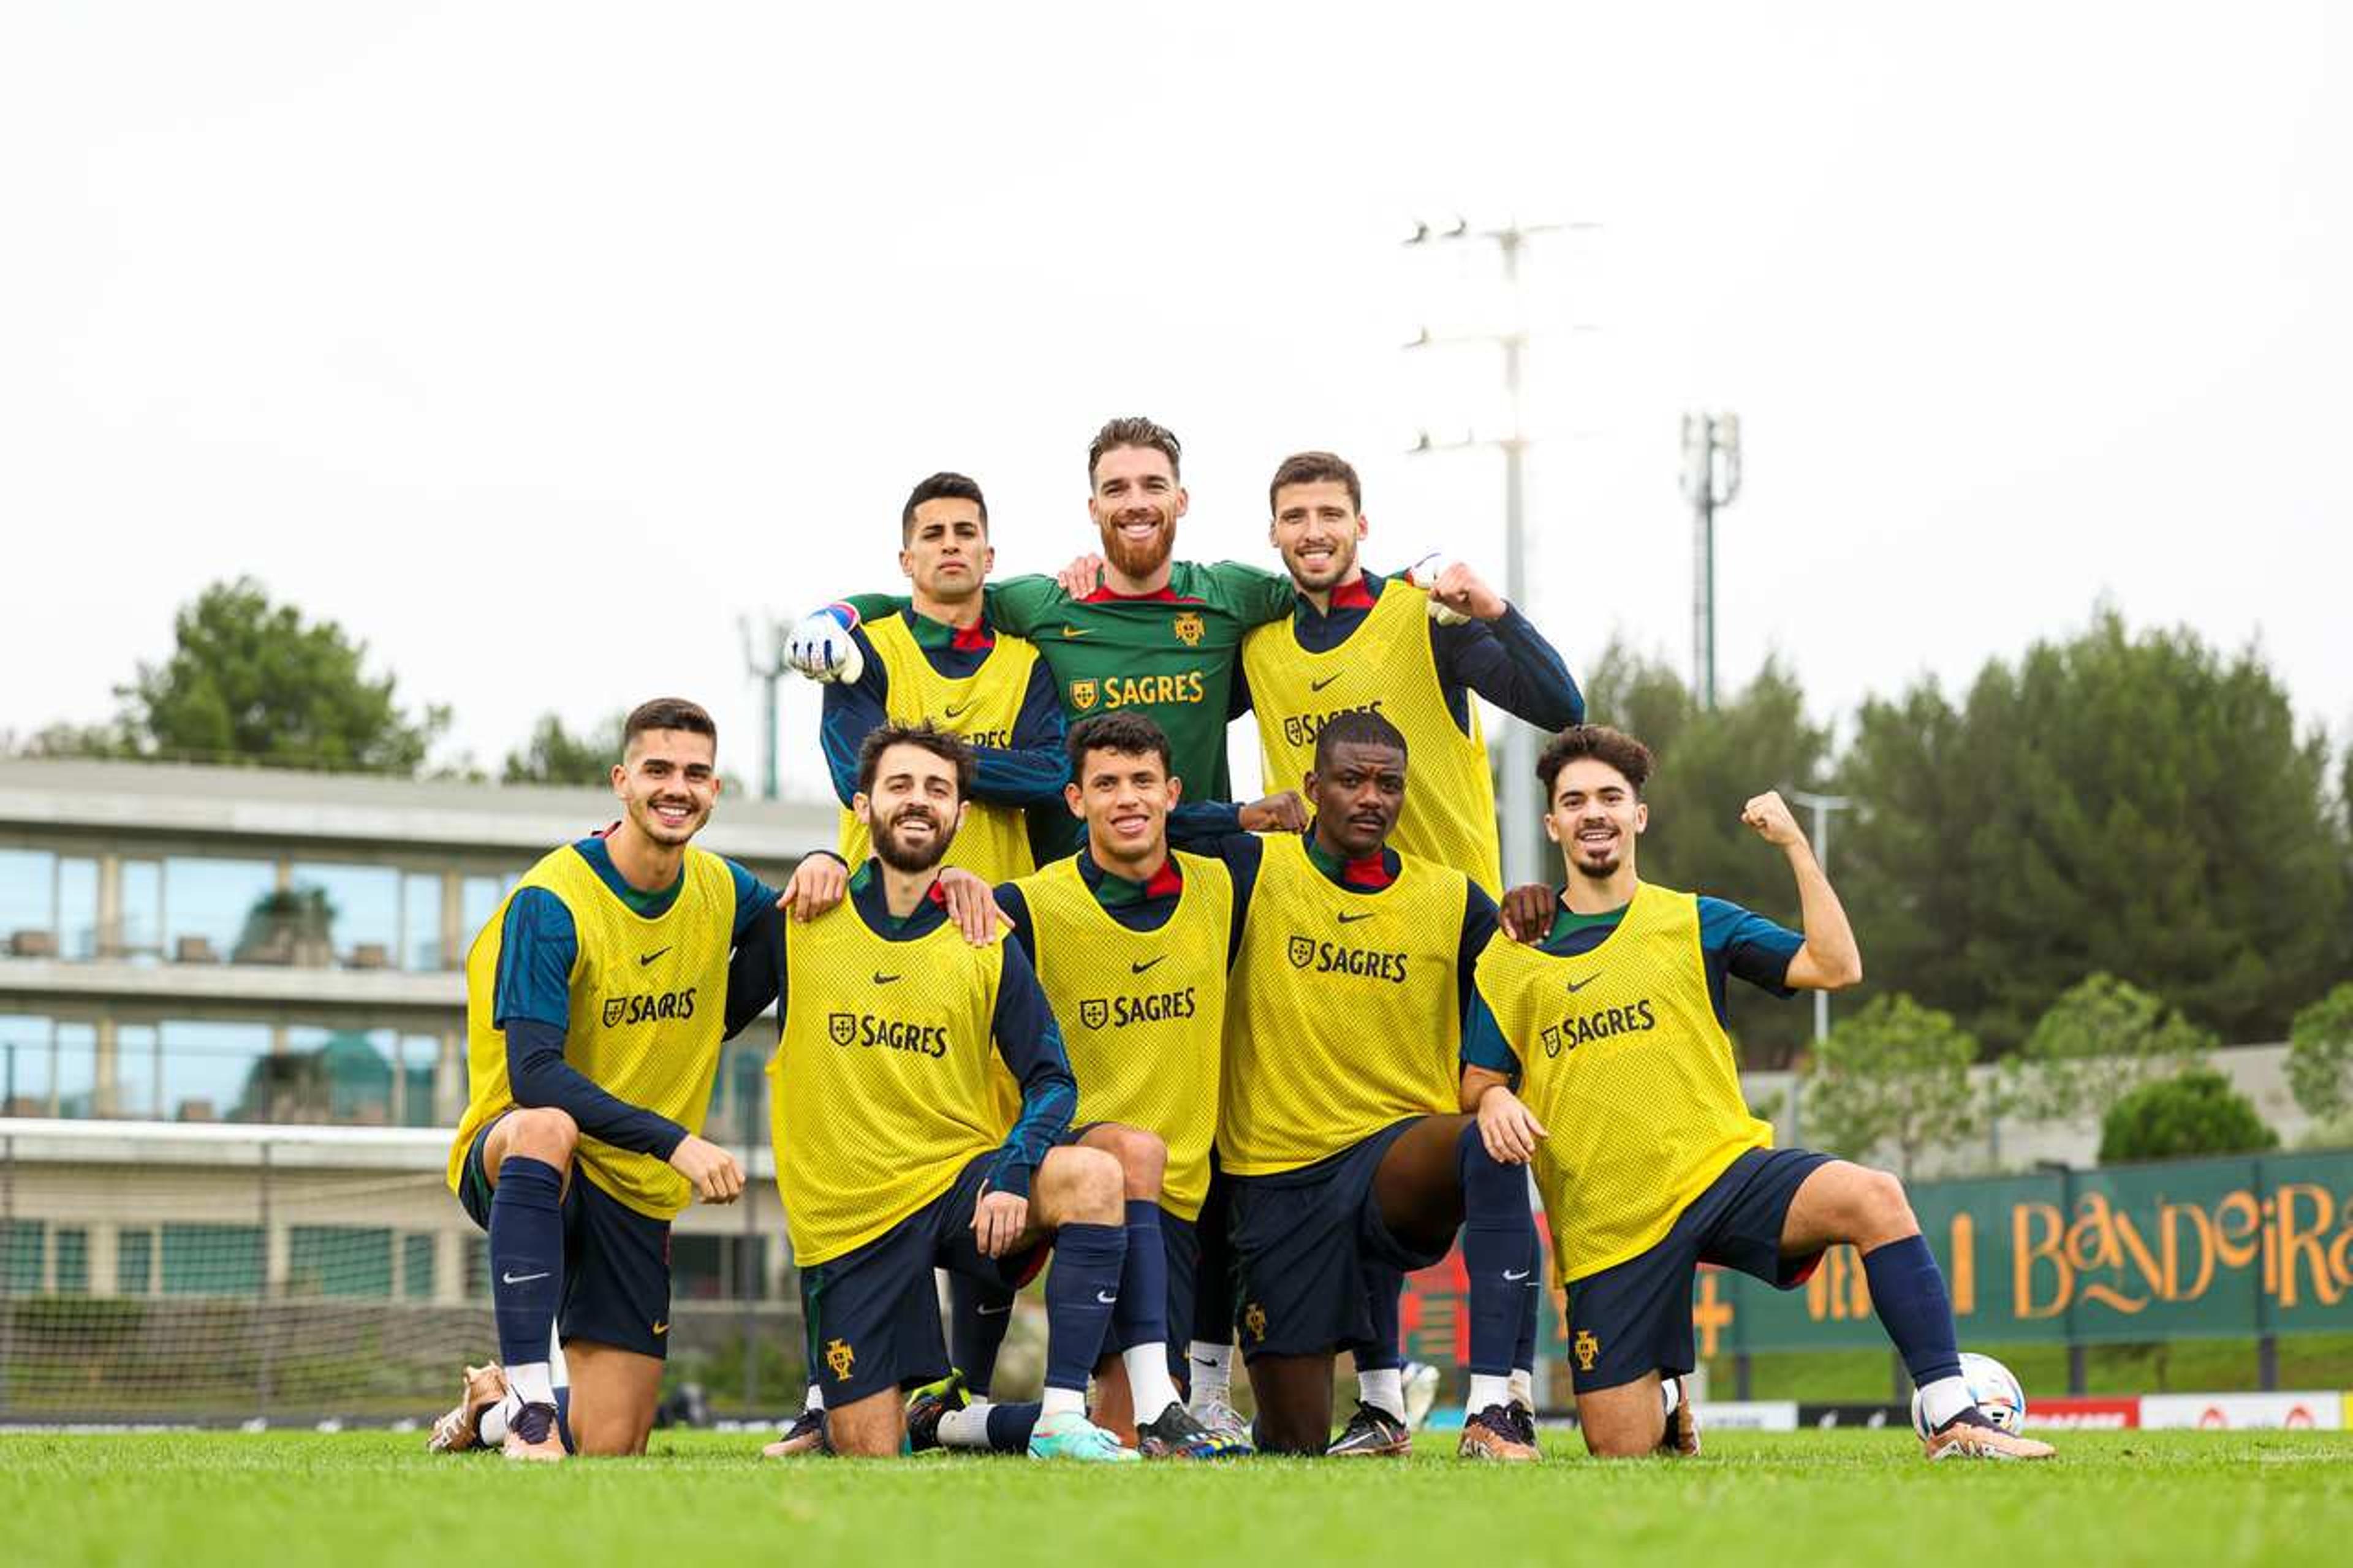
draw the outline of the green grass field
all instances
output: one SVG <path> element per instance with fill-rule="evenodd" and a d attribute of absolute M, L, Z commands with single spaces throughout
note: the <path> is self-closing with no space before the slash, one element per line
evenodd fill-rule
<path fill-rule="evenodd" d="M 2111 1433 L 2063 1435 L 2062 1458 L 2046 1466 L 1926 1464 L 1905 1433 L 1852 1431 L 1712 1436 L 1703 1459 L 1602 1464 L 1583 1458 L 1572 1435 L 1546 1434 L 1547 1463 L 1508 1469 L 1459 1464 L 1434 1436 L 1411 1460 L 1088 1468 L 940 1455 L 897 1462 L 756 1461 L 757 1436 L 659 1433 L 649 1458 L 522 1468 L 487 1455 L 431 1458 L 413 1434 L 0 1435 L 0 1518 L 10 1564 L 305 1562 L 359 1564 L 497 1561 L 633 1563 L 934 1562 L 960 1568 L 993 1563 L 1162 1562 L 1184 1564 L 1441 1563 L 1768 1562 L 1794 1565 L 1984 1561 L 2004 1565 L 2343 1562 L 2353 1531 L 2353 1434 Z"/>

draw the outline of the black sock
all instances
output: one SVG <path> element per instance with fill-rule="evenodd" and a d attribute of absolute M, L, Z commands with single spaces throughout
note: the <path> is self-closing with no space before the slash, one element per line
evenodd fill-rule
<path fill-rule="evenodd" d="M 964 1374 L 966 1389 L 976 1396 L 987 1398 L 992 1383 L 995 1365 L 1009 1326 L 1015 1292 L 1002 1287 L 984 1284 L 952 1271 L 949 1276 L 951 1357 L 954 1367 Z"/>
<path fill-rule="evenodd" d="M 1118 1303 L 1126 1238 L 1125 1226 L 1116 1224 L 1069 1223 L 1058 1228 L 1045 1295 L 1050 1325 L 1046 1387 L 1084 1392 Z"/>
<path fill-rule="evenodd" d="M 1475 1123 L 1464 1127 L 1457 1152 L 1465 1213 L 1462 1238 L 1463 1259 L 1469 1281 L 1471 1324 L 1468 1369 L 1475 1374 L 1507 1376 L 1514 1367 L 1531 1275 L 1530 1254 L 1535 1237 L 1524 1167 L 1499 1163 L 1488 1153 Z"/>
<path fill-rule="evenodd" d="M 1124 1207 L 1126 1243 L 1117 1306 L 1113 1311 L 1112 1337 L 1105 1349 L 1115 1353 L 1139 1344 L 1163 1343 L 1167 1340 L 1167 1260 L 1159 1203 L 1149 1199 L 1128 1199 Z"/>
<path fill-rule="evenodd" d="M 549 1363 L 554 1321 L 562 1300 L 564 1267 L 561 1173 L 543 1161 L 512 1154 L 501 1161 L 491 1206 L 488 1255 L 501 1359 L 507 1366 Z"/>
<path fill-rule="evenodd" d="M 1542 1248 L 1532 1223 L 1530 1229 L 1526 1282 L 1524 1289 L 1519 1333 L 1514 1349 L 1512 1367 L 1514 1372 L 1534 1370 L 1535 1359 L 1535 1346 L 1541 1306 Z"/>

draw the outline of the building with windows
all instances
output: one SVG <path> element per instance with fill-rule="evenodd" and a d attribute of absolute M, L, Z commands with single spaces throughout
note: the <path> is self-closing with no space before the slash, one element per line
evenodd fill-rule
<path fill-rule="evenodd" d="M 9 1296 L 358 1296 L 455 1306 L 474 1296 L 480 1247 L 473 1229 L 438 1183 L 447 1140 L 466 1099 L 464 955 L 514 880 L 548 848 L 608 825 L 618 807 L 607 791 L 96 761 L 0 759 L 0 1136 L 10 1140 L 0 1201 Z M 760 1183 L 748 1208 L 689 1212 L 678 1227 L 681 1296 L 778 1298 L 784 1252 L 773 1187 Z M 728 798 L 698 841 L 782 887 L 802 852 L 834 840 L 833 805 Z M 705 1133 L 767 1163 L 763 1074 L 774 1031 L 756 1027 L 728 1048 Z M 273 1142 L 296 1151 L 265 1181 Z"/>

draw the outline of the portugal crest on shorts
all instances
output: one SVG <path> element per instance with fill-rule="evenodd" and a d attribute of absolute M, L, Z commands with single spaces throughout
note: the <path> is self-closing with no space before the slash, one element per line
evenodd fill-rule
<path fill-rule="evenodd" d="M 1542 1032 L 1542 1042 L 1546 1058 L 1557 1058 L 1561 1048 L 1561 1031 L 1559 1026 L 1546 1026 Z"/>
<path fill-rule="evenodd" d="M 843 1340 L 837 1338 L 830 1341 L 826 1351 L 827 1363 L 838 1380 L 848 1380 L 854 1365 L 855 1351 Z"/>
<path fill-rule="evenodd" d="M 1599 1350 L 1599 1342 L 1589 1330 L 1578 1330 L 1572 1346 L 1572 1352 L 1576 1358 L 1579 1371 L 1589 1372 L 1593 1370 Z"/>
<path fill-rule="evenodd" d="M 1302 935 L 1293 935 L 1289 940 L 1287 952 L 1291 963 L 1297 968 L 1307 969 L 1315 958 L 1315 943 L 1312 938 Z"/>
<path fill-rule="evenodd" d="M 828 1018 L 828 1030 L 831 1040 L 838 1046 L 849 1046 L 855 1040 L 857 1030 L 857 1019 L 855 1015 L 849 1013 L 832 1013 Z"/>
<path fill-rule="evenodd" d="M 1080 1020 L 1082 1026 L 1091 1029 L 1101 1029 L 1107 1024 L 1109 1016 L 1108 1000 L 1103 998 L 1088 998 L 1082 1001 L 1080 1008 Z"/>
<path fill-rule="evenodd" d="M 1206 629 L 1204 619 L 1199 613 L 1188 611 L 1176 616 L 1172 627 L 1173 635 L 1188 647 L 1198 647 L 1204 637 Z"/>
<path fill-rule="evenodd" d="M 1073 681 L 1071 686 L 1069 695 L 1071 707 L 1082 712 L 1093 710 L 1099 699 L 1099 687 L 1096 679 L 1085 679 Z"/>
<path fill-rule="evenodd" d="M 1257 1302 L 1251 1302 L 1246 1310 L 1243 1320 L 1243 1325 L 1256 1342 L 1264 1343 L 1269 1321 L 1262 1306 Z"/>

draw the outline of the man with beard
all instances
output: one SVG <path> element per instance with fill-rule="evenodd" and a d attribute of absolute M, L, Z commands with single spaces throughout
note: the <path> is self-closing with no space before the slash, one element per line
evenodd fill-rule
<path fill-rule="evenodd" d="M 1124 1162 L 1157 1171 L 1159 1140 L 1120 1126 L 1089 1129 L 1090 1147 L 1066 1143 L 1076 1092 L 1057 1026 L 1026 957 L 1002 937 L 974 946 L 950 923 L 937 873 L 963 819 L 976 763 L 964 742 L 928 724 L 876 729 L 861 746 L 854 805 L 876 851 L 852 879 L 848 901 L 804 923 L 767 915 L 759 932 L 772 969 L 764 978 L 741 966 L 727 1003 L 730 1023 L 747 1023 L 780 998 L 784 1026 L 768 1072 L 778 1178 L 801 1272 L 809 1364 L 821 1379 L 830 1448 L 851 1456 L 901 1453 L 906 1436 L 901 1393 L 947 1371 L 932 1280 L 936 1267 L 1001 1288 L 1018 1288 L 1054 1256 L 1046 1292 L 1050 1333 L 1044 1407 L 1027 1447 L 1033 1457 L 1117 1461 L 1139 1457 L 1085 1418 L 1086 1382 L 1108 1332 L 1133 1348 L 1130 1367 L 1166 1363 L 1165 1301 L 1124 1282 Z M 1020 1087 L 1018 1113 L 1008 1113 L 997 1087 L 998 1063 Z"/>
<path fill-rule="evenodd" d="M 1231 1243 L 1240 1263 L 1243 1351 L 1257 1404 L 1259 1446 L 1281 1453 L 1403 1453 L 1410 1441 L 1401 1420 L 1367 1401 L 1337 1442 L 1331 1437 L 1334 1352 L 1394 1355 L 1396 1325 L 1383 1318 L 1407 1271 L 1437 1263 L 1461 1232 L 1471 1291 L 1471 1390 L 1460 1453 L 1468 1458 L 1527 1461 L 1537 1457 L 1531 1413 L 1511 1398 L 1510 1376 L 1528 1299 L 1535 1243 L 1524 1173 L 1489 1153 L 1473 1119 L 1458 1113 L 1458 1055 L 1472 968 L 1497 929 L 1495 906 L 1461 870 L 1402 855 L 1387 843 L 1407 796 L 1407 740 L 1378 713 L 1341 713 L 1321 729 L 1306 785 L 1314 814 L 1309 834 L 1265 840 L 1233 964 L 1217 1144 L 1230 1194 Z"/>
<path fill-rule="evenodd" d="M 691 1199 L 729 1204 L 740 1194 L 744 1176 L 734 1157 L 700 1137 L 720 1053 L 731 948 L 776 899 L 742 867 L 690 846 L 719 797 L 713 721 L 696 703 L 664 698 L 632 710 L 611 784 L 626 812 L 617 827 L 552 851 L 527 872 L 474 942 L 467 959 L 470 1099 L 448 1158 L 448 1180 L 470 1218 L 489 1233 L 489 1270 L 502 1364 L 470 1372 L 466 1400 L 435 1427 L 437 1451 L 498 1442 L 510 1458 L 561 1459 L 565 1454 L 550 1361 L 557 1324 L 571 1374 L 570 1428 L 584 1454 L 641 1453 L 655 1414 L 670 1321 L 670 1222 Z"/>
<path fill-rule="evenodd" d="M 1667 890 L 1640 880 L 1635 865 L 1651 754 L 1638 740 L 1604 726 L 1583 726 L 1558 735 L 1540 759 L 1547 834 L 1561 846 L 1567 873 L 1547 936 L 1536 946 L 1494 943 L 1478 963 L 1475 1003 L 1463 1043 L 1461 1099 L 1496 1158 L 1532 1163 L 1555 1238 L 1555 1268 L 1569 1291 L 1570 1349 L 1580 1428 L 1596 1456 L 1698 1451 L 1697 1430 L 1680 1383 L 1694 1366 L 1691 1283 L 1701 1261 L 1736 1268 L 1788 1290 L 1805 1281 L 1828 1247 L 1847 1242 L 1861 1252 L 1873 1306 L 1919 1388 L 1929 1431 L 1927 1458 L 2049 1458 L 2050 1446 L 2000 1431 L 1978 1409 L 1962 1377 L 1947 1288 L 1896 1177 L 1821 1154 L 1770 1146 L 1771 1128 L 1747 1112 L 1723 1017 L 1727 975 L 1783 996 L 1855 984 L 1862 975 L 1859 950 L 1838 898 L 1778 793 L 1748 800 L 1741 820 L 1789 860 L 1803 917 L 1802 935 L 1721 900 Z"/>
<path fill-rule="evenodd" d="M 1169 737 L 1177 775 L 1197 782 L 1200 800 L 1183 808 L 1178 829 L 1190 837 L 1224 828 L 1295 830 L 1304 820 L 1296 796 L 1278 794 L 1239 809 L 1220 805 L 1230 794 L 1224 731 L 1232 710 L 1238 649 L 1248 628 L 1289 614 L 1293 594 L 1287 580 L 1234 563 L 1208 565 L 1173 560 L 1176 528 L 1190 504 L 1179 476 L 1181 447 L 1174 434 L 1145 417 L 1113 418 L 1098 432 L 1089 448 L 1090 510 L 1106 558 L 1098 583 L 1075 596 L 1052 576 L 1019 576 L 988 587 L 984 602 L 988 621 L 1000 632 L 1031 639 L 1052 673 L 1069 722 L 1097 712 L 1136 711 L 1155 721 Z M 860 595 L 815 612 L 794 629 L 790 643 L 795 665 L 814 679 L 833 679 L 848 667 L 854 630 L 865 618 L 895 613 L 902 604 L 886 595 Z M 1039 812 L 1031 819 L 1032 846 L 1039 865 L 1076 850 L 1082 825 L 1074 816 Z"/>
<path fill-rule="evenodd" d="M 1358 710 L 1377 711 L 1399 728 L 1413 748 L 1415 784 L 1396 826 L 1393 842 L 1406 854 L 1465 869 L 1492 899 L 1503 894 L 1500 845 L 1490 764 L 1474 694 L 1550 734 L 1583 721 L 1584 701 L 1560 657 L 1526 618 L 1461 563 L 1443 566 L 1430 577 L 1382 576 L 1361 567 L 1357 544 L 1368 532 L 1356 470 L 1333 453 L 1310 451 L 1285 458 L 1270 483 L 1270 535 L 1297 591 L 1290 616 L 1249 633 L 1241 647 L 1247 701 L 1257 714 L 1268 791 L 1297 788 L 1312 762 L 1316 735 L 1334 714 Z"/>

